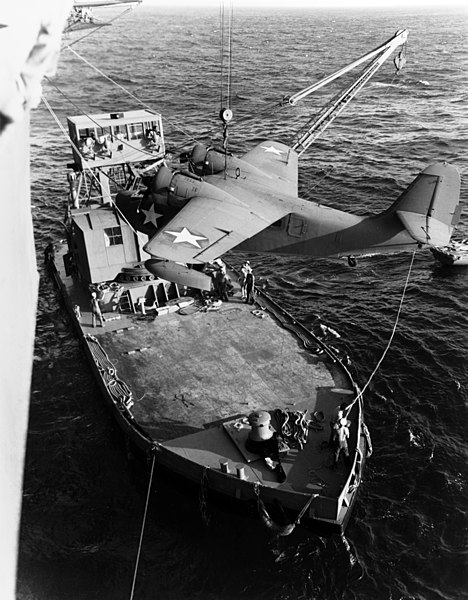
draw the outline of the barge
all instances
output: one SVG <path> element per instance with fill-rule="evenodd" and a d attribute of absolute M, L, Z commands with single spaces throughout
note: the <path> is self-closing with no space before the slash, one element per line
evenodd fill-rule
<path fill-rule="evenodd" d="M 210 261 L 197 270 L 173 262 L 148 271 L 147 236 L 135 230 L 115 204 L 115 195 L 123 189 L 133 196 L 164 163 L 165 150 L 161 116 L 153 111 L 142 110 L 113 114 L 71 117 L 67 120 L 74 158 L 68 177 L 69 189 L 65 242 L 49 247 L 45 258 L 58 285 L 103 396 L 126 438 L 148 456 L 153 465 L 189 486 L 198 486 L 229 502 L 253 508 L 263 522 L 279 534 L 288 535 L 298 523 L 324 533 L 343 532 L 351 516 L 371 446 L 364 420 L 362 395 L 345 365 L 323 341 L 302 325 L 262 289 L 255 289 L 249 302 L 243 297 L 241 265 L 227 265 L 222 260 Z M 340 450 L 334 436 L 340 420 L 347 432 Z M 221 295 L 215 281 L 220 270 L 227 285 Z M 214 284 L 206 290 L 207 276 Z M 195 286 L 199 275 L 204 284 Z"/>

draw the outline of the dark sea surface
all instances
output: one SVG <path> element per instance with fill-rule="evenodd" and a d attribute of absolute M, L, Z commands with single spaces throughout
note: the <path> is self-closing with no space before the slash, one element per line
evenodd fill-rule
<path fill-rule="evenodd" d="M 440 267 L 427 249 L 416 254 L 394 342 L 366 392 L 366 415 L 374 446 L 346 537 L 319 538 L 297 529 L 290 537 L 272 541 L 258 522 L 208 506 L 210 524 L 205 524 L 197 501 L 157 479 L 151 500 L 134 597 L 141 600 L 334 599 L 383 600 L 459 600 L 468 598 L 468 481 L 467 474 L 468 378 L 468 268 L 449 269 Z M 423 168 L 435 161 L 449 161 L 462 173 L 462 202 L 467 201 L 468 82 L 467 13 L 426 9 L 368 12 L 283 11 L 235 12 L 233 46 L 231 151 L 242 153 L 266 137 L 288 142 L 308 116 L 314 114 L 337 85 L 294 108 L 278 109 L 274 103 L 374 48 L 402 27 L 410 29 L 406 68 L 396 77 L 390 60 L 319 141 L 314 144 L 300 162 L 300 197 L 361 214 L 381 211 L 388 207 Z M 67 193 L 66 163 L 72 161 L 66 139 L 43 105 L 32 116 L 32 200 L 39 268 L 41 273 L 20 547 L 18 597 L 22 600 L 123 600 L 130 596 L 145 499 L 144 474 L 129 457 L 121 438 L 103 404 L 58 295 L 41 264 L 43 250 L 49 239 L 60 240 Z M 205 142 L 220 140 L 219 11 L 200 11 L 195 6 L 189 13 L 140 8 L 72 47 L 140 100 L 164 114 L 167 143 L 174 155 L 194 139 Z M 411 260 L 410 253 L 361 258 L 353 269 L 344 260 L 251 255 L 256 274 L 268 279 L 270 292 L 309 327 L 324 323 L 342 335 L 331 343 L 351 361 L 351 370 L 362 387 L 379 361 L 391 335 Z M 45 84 L 45 94 L 63 124 L 67 115 L 139 108 L 137 102 L 64 49 L 56 78 Z M 456 237 L 468 236 L 468 218 L 465 210 Z M 231 253 L 230 262 L 238 264 L 241 257 Z"/>

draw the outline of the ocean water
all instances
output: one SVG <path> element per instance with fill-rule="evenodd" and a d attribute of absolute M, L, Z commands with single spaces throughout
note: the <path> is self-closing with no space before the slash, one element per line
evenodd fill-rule
<path fill-rule="evenodd" d="M 439 266 L 427 249 L 416 253 L 394 341 L 366 393 L 366 416 L 374 447 L 346 537 L 320 538 L 297 529 L 290 537 L 274 541 L 257 521 L 225 513 L 208 503 L 206 523 L 197 500 L 157 479 L 151 498 L 134 597 L 143 600 L 334 600 L 461 600 L 468 597 L 467 547 L 468 535 L 467 425 L 468 421 L 468 268 L 449 269 Z M 426 165 L 447 160 L 462 173 L 462 201 L 467 201 L 468 62 L 466 13 L 430 9 L 366 12 L 281 10 L 235 12 L 234 21 L 231 91 L 234 118 L 230 136 L 231 150 L 242 153 L 266 137 L 287 142 L 338 86 L 295 108 L 278 109 L 277 101 L 338 68 L 389 38 L 401 26 L 410 29 L 406 68 L 396 77 L 390 60 L 319 141 L 312 146 L 300 162 L 300 196 L 362 215 L 386 209 Z M 32 116 L 32 207 L 41 279 L 28 440 L 18 576 L 18 597 L 22 600 L 118 600 L 130 597 L 145 499 L 145 470 L 133 461 L 101 400 L 61 302 L 40 261 L 47 241 L 61 238 L 67 188 L 65 166 L 72 158 L 62 133 L 43 105 Z M 219 142 L 221 130 L 218 120 L 221 90 L 218 11 L 194 9 L 187 12 L 140 8 L 73 46 L 75 50 L 142 101 L 164 115 L 168 147 L 174 155 L 194 140 Z M 391 335 L 411 260 L 410 253 L 362 258 L 353 269 L 344 260 L 250 255 L 257 275 L 268 279 L 269 291 L 309 327 L 325 323 L 342 335 L 331 342 L 350 362 L 350 368 L 362 387 L 380 359 Z M 131 98 L 64 48 L 56 78 L 45 85 L 46 96 L 63 124 L 68 114 L 129 110 L 140 106 Z M 468 218 L 464 210 L 457 237 L 468 235 Z M 235 264 L 242 258 L 231 252 L 229 259 Z"/>

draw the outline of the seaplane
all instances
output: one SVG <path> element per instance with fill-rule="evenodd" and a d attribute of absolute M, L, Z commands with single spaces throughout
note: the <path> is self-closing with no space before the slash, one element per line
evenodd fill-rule
<path fill-rule="evenodd" d="M 67 20 L 64 33 L 69 33 L 75 31 L 98 28 L 111 25 L 111 22 L 103 21 L 95 17 L 93 9 L 99 7 L 110 7 L 128 4 L 140 4 L 143 0 L 89 0 L 85 3 L 78 0 L 74 0 L 73 5 Z"/>
<path fill-rule="evenodd" d="M 298 194 L 298 159 L 340 113 L 394 51 L 401 48 L 394 61 L 397 70 L 404 67 L 408 30 L 401 30 L 382 45 L 307 88 L 281 101 L 291 106 L 364 62 L 368 63 L 351 85 L 337 94 L 288 144 L 267 138 L 242 156 L 237 158 L 228 151 L 229 125 L 233 115 L 229 107 L 221 108 L 220 115 L 223 125 L 223 146 L 219 148 L 196 144 L 188 154 L 184 168 L 172 169 L 162 161 L 144 193 L 129 191 L 120 192 L 116 198 L 116 206 L 135 229 L 149 236 L 143 250 L 151 256 L 144 264 L 152 274 L 185 285 L 206 289 L 210 289 L 211 279 L 202 272 L 203 266 L 232 250 L 239 252 L 260 252 L 318 257 L 347 257 L 350 265 L 355 266 L 356 256 L 412 250 L 423 247 L 438 247 L 447 245 L 460 216 L 460 176 L 455 168 L 445 163 L 432 164 L 419 173 L 406 190 L 381 214 L 360 216 L 324 206 L 320 203 L 301 199 Z"/>

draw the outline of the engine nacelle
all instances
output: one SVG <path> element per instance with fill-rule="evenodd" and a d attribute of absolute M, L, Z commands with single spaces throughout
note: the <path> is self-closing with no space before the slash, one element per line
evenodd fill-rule
<path fill-rule="evenodd" d="M 177 207 L 181 207 L 187 203 L 187 201 L 199 194 L 203 183 L 199 178 L 194 175 L 173 171 L 167 167 L 161 166 L 154 179 L 151 189 L 151 193 L 160 199 L 158 203 L 165 197 L 167 198 L 167 205 Z"/>
<path fill-rule="evenodd" d="M 211 291 L 212 281 L 210 276 L 202 272 L 183 264 L 155 258 L 152 258 L 145 261 L 145 266 L 148 271 L 157 277 L 169 281 L 188 287 L 207 291 Z"/>
<path fill-rule="evenodd" d="M 223 151 L 212 148 L 208 148 L 201 144 L 196 144 L 192 151 L 190 159 L 193 167 L 196 173 L 201 176 L 215 174 L 223 171 L 225 167 L 225 155 Z"/>

